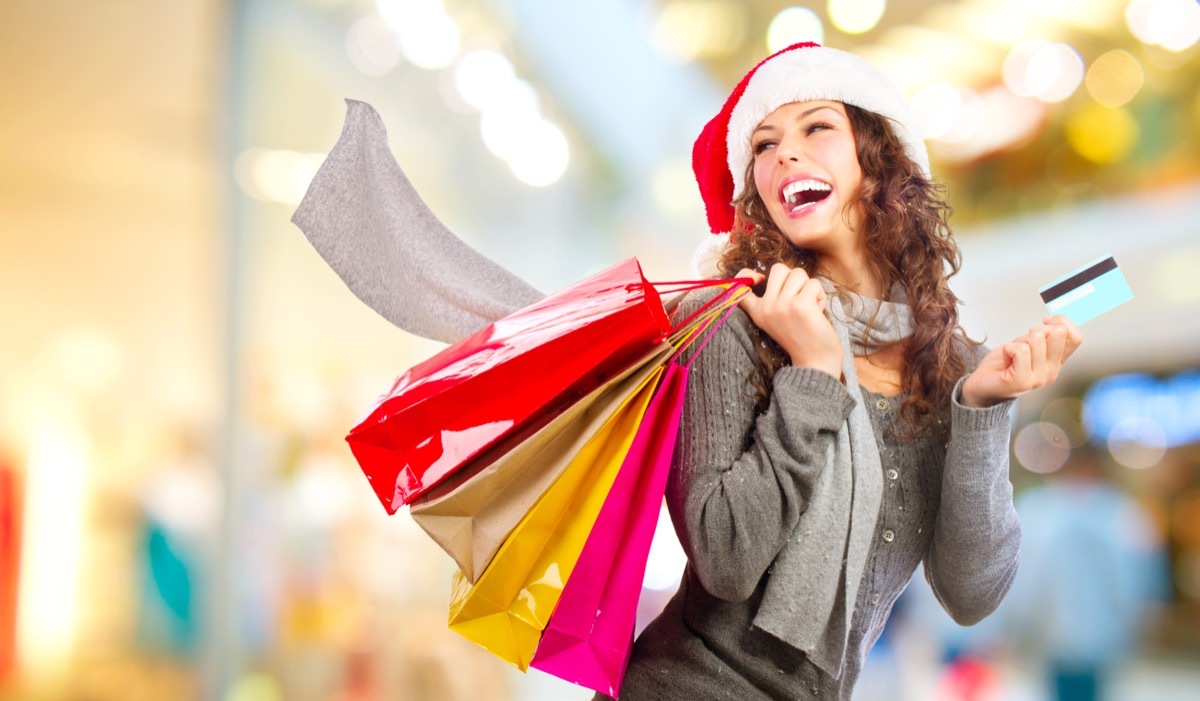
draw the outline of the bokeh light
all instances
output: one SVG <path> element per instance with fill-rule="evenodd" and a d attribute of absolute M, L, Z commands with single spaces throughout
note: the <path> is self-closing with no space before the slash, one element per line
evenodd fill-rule
<path fill-rule="evenodd" d="M 1030 471 L 1042 474 L 1055 472 L 1063 467 L 1070 455 L 1070 441 L 1065 431 L 1055 424 L 1043 421 L 1029 423 L 1019 430 L 1014 440 L 1013 451 L 1021 465 Z"/>
<path fill-rule="evenodd" d="M 523 183 L 539 187 L 547 186 L 559 180 L 565 174 L 569 161 L 570 150 L 566 137 L 560 128 L 551 122 L 539 119 L 528 123 L 516 133 L 513 142 L 516 146 L 514 152 L 506 160 L 515 176 Z"/>
<path fill-rule="evenodd" d="M 461 31 L 453 19 L 445 13 L 440 0 L 377 0 L 376 9 L 384 23 L 396 33 L 400 50 L 408 61 L 416 66 L 428 69 L 439 69 L 450 65 L 457 58 L 462 46 Z"/>
<path fill-rule="evenodd" d="M 1157 296 L 1167 302 L 1180 305 L 1190 305 L 1200 302 L 1200 246 L 1178 247 L 1164 254 L 1155 266 L 1154 285 Z"/>
<path fill-rule="evenodd" d="M 923 136 L 927 139 L 939 139 L 953 129 L 963 108 L 963 100 L 958 88 L 944 83 L 934 83 L 924 87 L 911 97 L 911 102 Z"/>
<path fill-rule="evenodd" d="M 1074 448 L 1082 445 L 1088 440 L 1088 432 L 1085 427 L 1083 419 L 1084 405 L 1082 400 L 1072 397 L 1063 397 L 1052 401 L 1045 406 L 1041 413 L 1041 420 L 1052 423 L 1060 427 L 1068 438 L 1070 447 Z"/>
<path fill-rule="evenodd" d="M 1166 453 L 1166 436 L 1162 426 L 1152 419 L 1141 416 L 1129 416 L 1118 422 L 1108 434 L 1108 448 L 1117 462 L 1127 467 L 1135 469 L 1145 469 L 1156 465 Z"/>
<path fill-rule="evenodd" d="M 1095 440 L 1105 440 L 1120 422 L 1131 417 L 1143 417 L 1151 420 L 1164 431 L 1167 446 L 1179 446 L 1200 440 L 1200 371 L 1188 370 L 1163 379 L 1142 373 L 1130 373 L 1109 376 L 1095 383 L 1084 396 L 1084 421 Z"/>
<path fill-rule="evenodd" d="M 959 97 L 959 107 L 954 122 L 950 128 L 938 137 L 940 141 L 953 144 L 966 142 L 980 133 L 988 114 L 983 100 L 978 93 L 969 89 L 961 88 L 957 90 Z"/>
<path fill-rule="evenodd" d="M 1029 39 L 1015 46 L 1006 56 L 1002 71 L 1003 79 L 1008 88 L 1018 95 L 1036 98 L 1048 103 L 1061 102 L 1072 95 L 1084 78 L 1084 64 L 1077 51 L 1067 44 L 1050 42 L 1042 39 Z"/>
<path fill-rule="evenodd" d="M 1065 124 L 1067 140 L 1072 149 L 1081 156 L 1096 164 L 1108 164 L 1118 162 L 1125 158 L 1137 144 L 1140 132 L 1137 122 L 1130 114 L 1121 108 L 1111 108 L 1098 105 L 1090 105 L 1070 115 Z"/>
<path fill-rule="evenodd" d="M 819 16 L 810 9 L 802 7 L 791 7 L 781 11 L 773 18 L 768 26 L 767 35 L 767 42 L 768 50 L 773 53 L 795 43 L 806 42 L 813 42 L 824 45 L 824 26 Z"/>
<path fill-rule="evenodd" d="M 234 164 L 234 178 L 243 192 L 258 200 L 288 204 L 296 204 L 300 202 L 317 171 L 325 159 L 325 153 L 303 153 L 285 149 L 250 148 L 239 155 Z"/>
<path fill-rule="evenodd" d="M 1131 101 L 1144 84 L 1144 72 L 1139 61 L 1126 51 L 1117 49 L 1107 52 L 1098 57 L 1089 68 L 1086 75 L 1086 83 L 1088 91 L 1097 102 L 1108 107 L 1116 107 Z"/>
<path fill-rule="evenodd" d="M 480 119 L 480 131 L 486 146 L 496 156 L 505 159 L 518 155 L 518 151 L 526 145 L 518 136 L 526 126 L 540 119 L 538 100 L 537 95 L 531 85 L 518 79 L 514 79 L 503 84 L 503 93 L 498 92 L 493 99 L 489 99 Z"/>
<path fill-rule="evenodd" d="M 743 42 L 747 30 L 745 12 L 741 5 L 730 0 L 672 0 L 661 7 L 654 20 L 651 35 L 652 42 L 657 50 L 668 58 L 681 63 L 705 56 L 720 56 L 732 52 Z"/>
<path fill-rule="evenodd" d="M 1181 52 L 1193 46 L 1200 38 L 1200 5 L 1194 0 L 1131 0 L 1126 8 L 1125 17 L 1128 28 L 1143 43 L 1160 46 L 1174 52 Z"/>
<path fill-rule="evenodd" d="M 887 0 L 828 0 L 827 11 L 831 24 L 842 32 L 849 34 L 863 34 L 877 26 L 887 7 Z"/>
<path fill-rule="evenodd" d="M 392 70 L 399 62 L 401 51 L 397 35 L 384 21 L 375 16 L 367 16 L 357 21 L 347 30 L 345 44 L 347 54 L 352 64 L 363 73 L 374 76 L 384 75 Z"/>
<path fill-rule="evenodd" d="M 454 73 L 454 83 L 459 94 L 466 103 L 480 110 L 484 109 L 502 95 L 516 78 L 515 70 L 511 62 L 501 53 L 487 49 L 478 49 L 463 54 L 455 64 Z"/>

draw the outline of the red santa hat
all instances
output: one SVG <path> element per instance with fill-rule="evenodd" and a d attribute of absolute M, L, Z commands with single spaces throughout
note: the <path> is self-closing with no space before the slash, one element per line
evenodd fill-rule
<path fill-rule="evenodd" d="M 749 71 L 736 86 L 717 115 L 704 128 L 693 147 L 693 167 L 712 232 L 721 236 L 712 240 L 697 253 L 697 268 L 703 271 L 712 266 L 701 264 L 700 258 L 722 249 L 734 224 L 735 210 L 732 202 L 745 186 L 744 176 L 751 159 L 751 133 L 763 119 L 782 105 L 813 100 L 834 100 L 873 112 L 889 119 L 894 132 L 911 158 L 928 174 L 929 166 L 927 151 L 909 101 L 896 85 L 868 61 L 849 53 L 811 43 L 798 43 L 772 54 Z"/>

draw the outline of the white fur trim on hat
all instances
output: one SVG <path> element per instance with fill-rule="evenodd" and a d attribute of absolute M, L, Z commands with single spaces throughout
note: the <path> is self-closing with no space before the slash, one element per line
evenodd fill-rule
<path fill-rule="evenodd" d="M 727 135 L 728 165 L 735 184 L 735 193 L 743 192 L 746 169 L 751 161 L 751 134 L 761 121 L 776 109 L 786 104 L 816 100 L 834 100 L 870 111 L 890 119 L 895 133 L 910 157 L 928 174 L 929 160 L 922 136 L 908 99 L 890 79 L 866 60 L 847 52 L 826 47 L 810 46 L 781 53 L 757 68 L 731 113 Z"/>
<path fill-rule="evenodd" d="M 692 260 L 692 271 L 701 279 L 713 279 L 719 277 L 718 266 L 721 258 L 729 247 L 729 233 L 707 235 L 694 252 Z"/>

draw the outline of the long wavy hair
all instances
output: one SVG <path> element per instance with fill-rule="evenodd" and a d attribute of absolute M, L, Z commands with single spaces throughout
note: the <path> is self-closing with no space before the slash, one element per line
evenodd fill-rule
<path fill-rule="evenodd" d="M 968 360 L 978 346 L 959 325 L 958 300 L 947 281 L 960 270 L 961 258 L 948 223 L 952 210 L 943 198 L 944 187 L 930 180 L 908 155 L 885 117 L 847 104 L 846 111 L 853 131 L 862 177 L 861 186 L 846 208 L 858 206 L 870 271 L 884 291 L 898 283 L 904 290 L 913 314 L 914 332 L 905 345 L 901 387 L 906 396 L 898 412 L 905 430 L 892 429 L 898 436 L 915 437 L 928 428 L 940 425 L 939 433 L 949 428 L 943 414 L 956 381 L 968 370 Z M 821 263 L 813 252 L 793 245 L 775 226 L 754 184 L 752 160 L 747 169 L 744 190 L 735 202 L 736 220 L 729 247 L 718 264 L 722 276 L 731 277 L 744 267 L 765 272 L 777 261 L 817 275 Z M 767 334 L 759 331 L 759 366 L 752 380 L 761 406 L 767 404 L 772 376 L 786 361 L 785 353 Z"/>

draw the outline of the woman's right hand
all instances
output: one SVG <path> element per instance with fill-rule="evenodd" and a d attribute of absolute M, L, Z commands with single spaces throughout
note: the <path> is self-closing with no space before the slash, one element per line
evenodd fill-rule
<path fill-rule="evenodd" d="M 827 302 L 827 295 L 819 280 L 812 278 L 801 268 L 790 268 L 778 262 L 772 266 L 766 278 L 766 289 L 761 297 L 752 293 L 743 296 L 739 304 L 757 326 L 770 336 L 789 356 L 794 366 L 822 370 L 836 377 L 841 375 L 844 352 L 836 331 L 824 312 Z M 756 284 L 764 279 L 764 274 L 744 268 L 737 276 L 752 278 Z"/>

